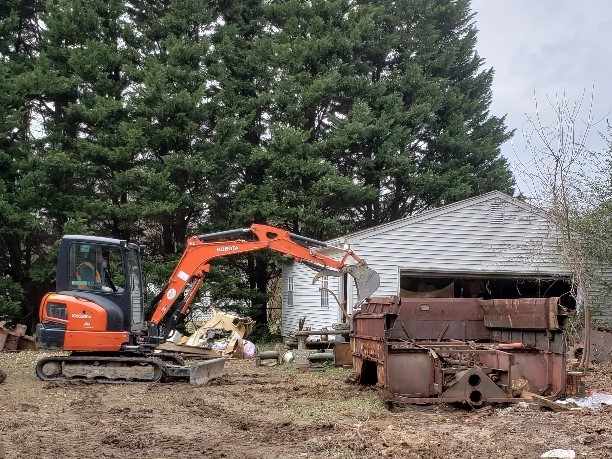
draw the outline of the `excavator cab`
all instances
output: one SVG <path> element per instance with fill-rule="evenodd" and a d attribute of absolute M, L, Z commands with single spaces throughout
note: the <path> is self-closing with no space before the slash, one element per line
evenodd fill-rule
<path fill-rule="evenodd" d="M 37 335 L 40 347 L 84 351 L 97 351 L 101 350 L 115 351 L 133 343 L 134 337 L 144 330 L 144 292 L 142 279 L 139 246 L 122 240 L 101 237 L 68 235 L 63 237 L 60 243 L 56 273 L 56 292 L 47 294 L 41 303 L 40 314 L 41 321 L 37 328 Z"/>

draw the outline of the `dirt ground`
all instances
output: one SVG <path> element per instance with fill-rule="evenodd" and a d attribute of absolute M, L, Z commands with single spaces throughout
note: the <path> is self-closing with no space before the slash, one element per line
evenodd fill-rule
<path fill-rule="evenodd" d="M 43 353 L 0 353 L 0 366 L 9 376 L 0 387 L 0 457 L 13 458 L 275 458 L 450 458 L 536 458 L 550 449 L 573 449 L 577 457 L 612 458 L 612 407 L 557 413 L 526 405 L 486 406 L 478 410 L 442 405 L 394 407 L 390 409 L 380 401 L 375 390 L 348 383 L 351 369 L 330 368 L 320 373 L 302 373 L 289 366 L 256 367 L 254 361 L 228 361 L 224 378 L 206 386 L 194 386 L 184 383 L 122 385 L 42 382 L 34 375 L 34 363 Z M 612 365 L 597 366 L 587 379 L 587 387 L 612 391 Z"/>

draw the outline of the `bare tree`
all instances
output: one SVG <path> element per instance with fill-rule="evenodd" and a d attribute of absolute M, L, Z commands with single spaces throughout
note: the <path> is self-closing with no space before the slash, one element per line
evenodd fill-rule
<path fill-rule="evenodd" d="M 605 155 L 589 148 L 597 123 L 593 116 L 594 89 L 588 95 L 585 89 L 579 101 L 573 102 L 564 94 L 556 97 L 554 101 L 547 99 L 548 105 L 554 115 L 552 123 L 545 123 L 535 92 L 535 116 L 528 116 L 523 134 L 527 143 L 527 149 L 533 157 L 520 165 L 519 171 L 526 179 L 535 205 L 543 210 L 555 226 L 562 260 L 571 275 L 572 293 L 583 313 L 584 349 L 578 370 L 587 371 L 590 361 L 591 300 L 590 291 L 594 281 L 591 256 L 593 241 L 580 220 L 597 205 L 593 190 L 594 184 L 599 182 L 598 171 L 602 170 L 601 164 Z"/>

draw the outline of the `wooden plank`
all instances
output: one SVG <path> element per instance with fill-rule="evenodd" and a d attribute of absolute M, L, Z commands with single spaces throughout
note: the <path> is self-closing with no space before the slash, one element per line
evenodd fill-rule
<path fill-rule="evenodd" d="M 536 403 L 541 406 L 552 410 L 556 412 L 571 411 L 569 407 L 562 405 L 537 394 L 529 393 L 528 394 L 532 399 Z"/>

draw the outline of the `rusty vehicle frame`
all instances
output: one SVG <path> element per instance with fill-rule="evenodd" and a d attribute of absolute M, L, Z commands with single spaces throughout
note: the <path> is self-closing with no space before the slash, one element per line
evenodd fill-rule
<path fill-rule="evenodd" d="M 478 298 L 415 298 L 383 297 L 369 299 L 352 318 L 351 346 L 353 353 L 353 366 L 362 384 L 376 384 L 382 397 L 389 402 L 415 403 L 465 402 L 477 407 L 483 403 L 516 402 L 527 400 L 530 394 L 555 397 L 564 396 L 579 386 L 566 368 L 566 343 L 564 327 L 568 312 L 559 302 L 559 298 L 532 298 L 483 300 Z"/>

